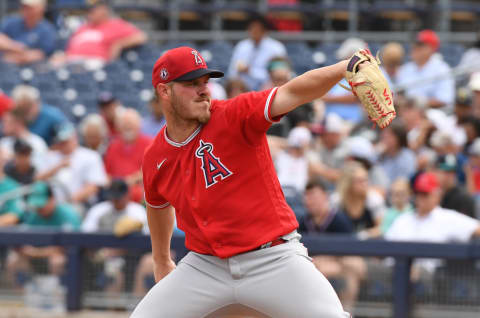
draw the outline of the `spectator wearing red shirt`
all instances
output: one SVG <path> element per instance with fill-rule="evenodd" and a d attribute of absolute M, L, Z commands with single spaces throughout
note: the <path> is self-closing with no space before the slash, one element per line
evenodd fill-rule
<path fill-rule="evenodd" d="M 113 140 L 108 148 L 104 158 L 104 161 L 107 173 L 111 178 L 124 178 L 131 187 L 130 193 L 132 200 L 138 201 L 142 199 L 143 194 L 141 182 L 142 182 L 142 175 L 141 170 L 143 155 L 146 149 L 152 143 L 152 138 L 141 133 L 141 118 L 139 114 L 135 109 L 127 108 L 117 117 L 116 126 L 118 130 L 118 137 Z"/>
<path fill-rule="evenodd" d="M 87 22 L 78 28 L 69 40 L 66 49 L 65 55 L 55 62 L 76 62 L 80 61 L 83 62 L 91 60 L 98 61 L 102 63 L 110 62 L 118 57 L 124 49 L 144 44 L 147 39 L 145 33 L 133 25 L 120 18 L 116 18 L 112 16 L 111 10 L 106 1 L 102 0 L 88 0 L 89 9 L 87 15 Z"/>

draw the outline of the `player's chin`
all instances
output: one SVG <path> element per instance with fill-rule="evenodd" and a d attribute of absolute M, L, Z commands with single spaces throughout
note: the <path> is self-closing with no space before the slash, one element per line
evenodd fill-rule
<path fill-rule="evenodd" d="M 199 123 L 204 124 L 206 124 L 209 120 L 211 116 L 211 114 L 209 110 L 208 111 L 204 113 L 197 117 Z"/>

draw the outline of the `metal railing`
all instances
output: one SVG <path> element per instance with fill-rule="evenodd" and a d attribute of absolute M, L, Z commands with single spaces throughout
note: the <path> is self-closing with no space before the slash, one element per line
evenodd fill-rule
<path fill-rule="evenodd" d="M 311 255 L 354 255 L 370 257 L 392 257 L 395 261 L 392 278 L 393 318 L 403 318 L 410 317 L 412 312 L 411 292 L 412 288 L 410 280 L 410 276 L 412 261 L 417 258 L 434 258 L 455 260 L 472 261 L 480 259 L 480 242 L 474 242 L 466 244 L 454 243 L 445 244 L 431 243 L 391 242 L 380 240 L 369 240 L 363 241 L 350 237 L 331 235 L 327 236 L 305 236 L 302 240 Z M 66 283 L 67 293 L 66 302 L 68 311 L 74 311 L 82 309 L 82 285 L 84 281 L 82 275 L 82 258 L 86 249 L 107 247 L 147 251 L 151 249 L 150 237 L 142 235 L 133 235 L 120 239 L 108 234 L 93 234 L 51 231 L 33 231 L 20 226 L 16 228 L 0 229 L 0 246 L 12 247 L 24 245 L 43 246 L 62 246 L 66 248 L 68 260 L 66 271 L 67 278 Z M 183 238 L 176 237 L 172 238 L 172 247 L 176 252 L 178 260 L 188 252 L 184 245 Z"/>

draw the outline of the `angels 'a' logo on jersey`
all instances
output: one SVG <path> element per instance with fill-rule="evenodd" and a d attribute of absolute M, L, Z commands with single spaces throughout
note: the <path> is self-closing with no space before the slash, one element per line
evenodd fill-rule
<path fill-rule="evenodd" d="M 215 184 L 220 180 L 222 180 L 228 177 L 234 173 L 228 170 L 226 166 L 221 163 L 220 159 L 214 156 L 213 151 L 213 144 L 205 142 L 202 140 L 200 140 L 200 145 L 197 149 L 195 154 L 197 158 L 202 159 L 202 168 L 206 185 L 206 189 Z"/>

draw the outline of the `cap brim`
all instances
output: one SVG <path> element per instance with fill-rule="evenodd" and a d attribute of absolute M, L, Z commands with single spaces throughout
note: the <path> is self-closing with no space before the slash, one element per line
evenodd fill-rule
<path fill-rule="evenodd" d="M 174 81 L 188 81 L 196 79 L 205 75 L 210 75 L 211 78 L 220 78 L 224 76 L 224 73 L 220 71 L 216 70 L 208 69 L 199 69 L 192 71 L 181 76 L 173 80 Z"/>

